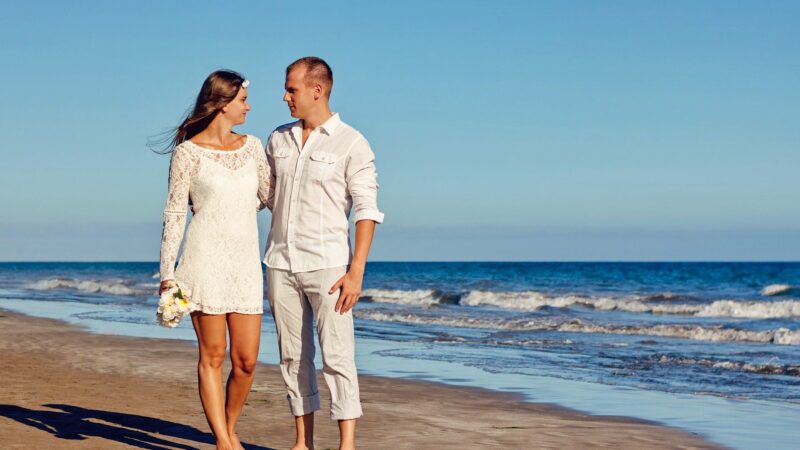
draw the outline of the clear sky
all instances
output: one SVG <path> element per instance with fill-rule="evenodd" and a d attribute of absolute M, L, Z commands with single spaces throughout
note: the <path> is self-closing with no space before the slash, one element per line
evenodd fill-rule
<path fill-rule="evenodd" d="M 208 73 L 221 67 L 240 71 L 251 81 L 249 121 L 236 130 L 265 138 L 274 127 L 292 120 L 281 100 L 285 66 L 299 56 L 323 56 L 334 69 L 333 109 L 368 138 L 377 156 L 380 183 L 379 204 L 387 219 L 377 230 L 372 260 L 799 260 L 800 251 L 800 1 L 652 1 L 463 1 L 335 2 L 287 2 L 23 1 L 0 3 L 1 102 L 0 107 L 0 260 L 157 260 L 169 158 L 148 151 L 146 139 L 178 123 Z M 260 214 L 261 231 L 268 230 L 269 212 Z"/>

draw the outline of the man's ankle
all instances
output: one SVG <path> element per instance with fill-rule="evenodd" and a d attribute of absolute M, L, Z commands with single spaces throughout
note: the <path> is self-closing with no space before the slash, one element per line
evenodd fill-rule
<path fill-rule="evenodd" d="M 340 449 L 355 449 L 355 434 L 356 420 L 351 419 L 349 420 L 339 420 L 340 442 Z"/>

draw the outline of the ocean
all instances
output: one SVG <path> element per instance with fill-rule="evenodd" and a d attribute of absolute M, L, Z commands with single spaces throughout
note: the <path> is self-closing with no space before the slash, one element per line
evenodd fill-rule
<path fill-rule="evenodd" d="M 733 448 L 796 448 L 800 418 L 800 263 L 505 263 L 495 262 L 399 263 L 377 262 L 368 264 L 361 301 L 355 309 L 358 365 L 361 373 L 419 379 L 519 393 L 530 401 L 554 403 L 595 414 L 632 416 L 686 429 Z M 155 318 L 158 263 L 0 263 L 0 307 L 37 316 L 57 318 L 85 326 L 95 332 L 195 340 L 188 320 L 173 330 L 156 326 Z M 273 323 L 265 303 L 261 361 L 278 363 Z"/>

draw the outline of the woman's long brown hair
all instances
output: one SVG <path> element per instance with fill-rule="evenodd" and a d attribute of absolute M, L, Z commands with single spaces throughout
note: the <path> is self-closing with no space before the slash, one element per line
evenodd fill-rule
<path fill-rule="evenodd" d="M 178 127 L 167 132 L 165 138 L 149 143 L 150 148 L 157 153 L 167 154 L 173 151 L 176 146 L 198 134 L 208 126 L 222 109 L 236 97 L 245 79 L 241 74 L 228 70 L 219 70 L 210 74 L 205 80 L 198 95 L 194 106 L 191 111 Z M 154 147 L 166 144 L 166 148 L 158 151 Z"/>

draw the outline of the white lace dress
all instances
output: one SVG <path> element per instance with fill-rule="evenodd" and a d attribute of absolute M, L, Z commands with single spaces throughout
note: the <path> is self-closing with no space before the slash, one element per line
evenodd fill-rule
<path fill-rule="evenodd" d="M 174 148 L 170 165 L 168 196 L 165 209 L 161 249 L 160 270 L 161 280 L 173 279 L 181 286 L 191 291 L 192 300 L 200 305 L 203 312 L 211 314 L 238 313 L 260 315 L 263 311 L 263 285 L 256 213 L 265 207 L 272 208 L 274 189 L 270 183 L 270 170 L 264 150 L 258 138 L 248 135 L 243 146 L 235 150 L 225 151 L 203 148 L 187 140 Z M 175 264 L 186 225 L 188 204 L 191 200 L 194 211 L 183 244 L 183 248 L 177 270 Z"/>

